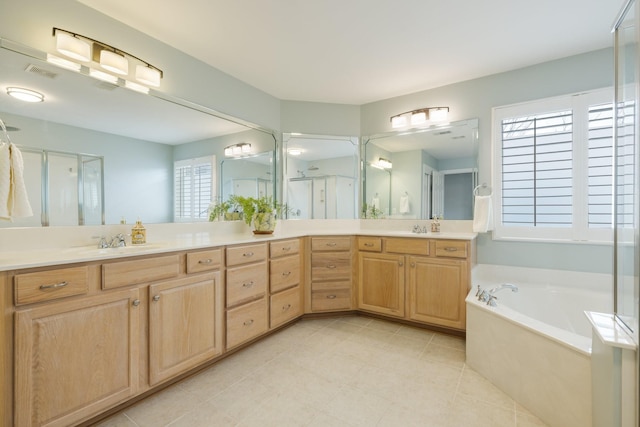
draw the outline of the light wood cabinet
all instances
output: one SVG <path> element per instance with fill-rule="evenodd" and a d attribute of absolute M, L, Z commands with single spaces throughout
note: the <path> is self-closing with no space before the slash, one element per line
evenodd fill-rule
<path fill-rule="evenodd" d="M 410 319 L 457 329 L 465 329 L 466 313 L 464 300 L 469 290 L 469 266 L 465 260 L 416 257 L 412 256 L 408 258 L 409 268 L 409 298 L 409 311 L 408 315 Z"/>
<path fill-rule="evenodd" d="M 96 414 L 134 395 L 138 388 L 138 354 L 141 338 L 139 333 L 140 311 L 139 289 L 129 289 L 92 297 L 52 303 L 33 308 L 18 310 L 15 314 L 15 422 L 15 426 L 68 426 Z"/>
<path fill-rule="evenodd" d="M 358 238 L 359 258 L 358 273 L 358 308 L 361 310 L 457 330 L 464 330 L 466 326 L 466 317 L 464 300 L 470 288 L 470 274 L 473 257 L 472 242 L 463 240 L 456 240 L 417 238 L 387 238 L 364 236 Z"/>
<path fill-rule="evenodd" d="M 270 310 L 269 325 L 271 329 L 276 328 L 299 317 L 303 314 L 302 271 L 302 257 L 300 239 L 292 239 L 288 240 L 270 242 Z"/>
<path fill-rule="evenodd" d="M 223 350 L 223 333 L 224 307 L 220 272 L 206 274 L 162 282 L 149 286 L 149 381 L 152 386 L 196 366 L 221 354 Z"/>
<path fill-rule="evenodd" d="M 268 331 L 269 314 L 268 311 L 268 302 L 266 296 L 258 300 L 227 310 L 227 341 L 226 345 L 227 349 L 231 349 L 260 336 Z"/>
<path fill-rule="evenodd" d="M 397 317 L 405 317 L 405 256 L 401 255 L 360 252 L 359 258 L 358 308 L 364 310 Z"/>
<path fill-rule="evenodd" d="M 307 311 L 312 312 L 342 311 L 353 309 L 353 274 L 354 264 L 353 237 L 345 236 L 337 236 L 333 237 L 310 237 L 309 277 L 310 287 L 307 291 L 306 303 Z"/>

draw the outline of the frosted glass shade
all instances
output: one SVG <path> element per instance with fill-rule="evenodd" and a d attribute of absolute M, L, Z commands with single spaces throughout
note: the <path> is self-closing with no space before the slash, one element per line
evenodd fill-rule
<path fill-rule="evenodd" d="M 105 69 L 114 73 L 122 75 L 128 75 L 128 60 L 123 56 L 117 53 L 106 50 L 102 50 L 100 53 L 100 66 Z"/>
<path fill-rule="evenodd" d="M 56 34 L 56 47 L 57 51 L 66 56 L 80 61 L 87 62 L 91 59 L 91 45 L 85 41 L 66 33 L 58 32 Z"/>
<path fill-rule="evenodd" d="M 143 65 L 136 65 L 136 71 L 135 76 L 136 80 L 142 83 L 150 86 L 159 87 L 160 83 L 161 75 L 159 70 Z"/>
<path fill-rule="evenodd" d="M 429 116 L 432 122 L 433 121 L 443 121 L 447 120 L 448 116 L 448 108 L 435 108 L 429 110 Z"/>

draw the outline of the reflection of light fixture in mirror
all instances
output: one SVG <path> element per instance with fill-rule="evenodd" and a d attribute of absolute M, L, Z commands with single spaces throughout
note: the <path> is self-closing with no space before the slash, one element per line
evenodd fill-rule
<path fill-rule="evenodd" d="M 90 69 L 89 74 L 90 76 L 100 80 L 115 84 L 117 84 L 118 80 L 118 77 L 111 74 L 106 73 L 102 71 L 94 69 Z"/>
<path fill-rule="evenodd" d="M 135 74 L 131 79 L 148 86 L 159 87 L 163 74 L 162 70 L 135 56 L 122 50 L 91 38 L 54 27 L 53 34 L 56 39 L 57 50 L 64 55 L 75 60 L 85 62 L 92 61 L 99 64 L 104 69 L 121 76 L 128 76 L 130 65 L 135 65 Z"/>
<path fill-rule="evenodd" d="M 389 160 L 385 158 L 380 157 L 377 161 L 376 164 L 379 168 L 386 169 L 391 169 L 392 167 L 392 162 Z"/>
<path fill-rule="evenodd" d="M 63 68 L 71 70 L 76 71 L 76 72 L 81 70 L 81 64 L 61 58 L 55 55 L 47 54 L 47 62 L 51 63 Z"/>
<path fill-rule="evenodd" d="M 64 55 L 82 62 L 88 62 L 91 58 L 91 46 L 88 42 L 77 37 L 75 34 L 66 32 L 57 32 L 54 27 L 54 35 L 56 38 L 56 50 Z"/>
<path fill-rule="evenodd" d="M 101 49 L 99 57 L 99 62 L 101 67 L 107 70 L 120 75 L 128 75 L 128 66 L 129 64 L 126 58 L 122 55 L 118 53 L 109 50 Z"/>
<path fill-rule="evenodd" d="M 38 92 L 29 89 L 14 87 L 6 87 L 7 94 L 15 98 L 26 102 L 30 102 L 34 103 L 39 102 L 44 102 L 44 95 Z"/>
<path fill-rule="evenodd" d="M 449 107 L 428 107 L 414 110 L 395 115 L 391 117 L 391 125 L 393 129 L 405 127 L 409 123 L 414 126 L 422 124 L 428 121 L 433 122 L 446 120 L 448 116 Z"/>
<path fill-rule="evenodd" d="M 289 148 L 287 151 L 288 154 L 294 156 L 298 156 L 302 154 L 302 149 L 296 148 Z"/>
<path fill-rule="evenodd" d="M 251 143 L 237 143 L 239 144 L 230 145 L 225 147 L 224 152 L 225 156 L 230 157 L 234 157 L 245 156 L 251 154 Z"/>

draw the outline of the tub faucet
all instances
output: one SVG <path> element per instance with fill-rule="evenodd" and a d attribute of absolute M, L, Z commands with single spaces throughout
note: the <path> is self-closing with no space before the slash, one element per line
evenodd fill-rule
<path fill-rule="evenodd" d="M 504 283 L 502 284 L 497 286 L 489 290 L 488 292 L 492 295 L 497 292 L 503 289 L 508 288 L 512 290 L 512 292 L 518 292 L 518 287 L 515 285 L 508 283 Z"/>

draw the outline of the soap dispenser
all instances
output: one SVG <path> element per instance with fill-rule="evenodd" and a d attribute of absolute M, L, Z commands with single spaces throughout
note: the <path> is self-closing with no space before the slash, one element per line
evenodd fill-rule
<path fill-rule="evenodd" d="M 141 220 L 137 219 L 135 226 L 132 228 L 131 237 L 131 241 L 132 245 L 138 245 L 146 243 L 146 228 L 142 225 Z"/>

